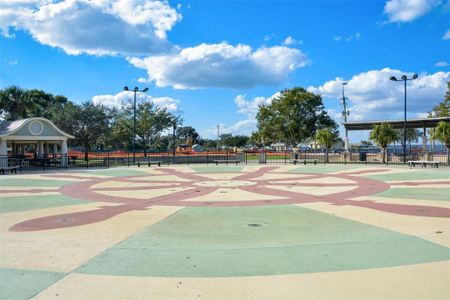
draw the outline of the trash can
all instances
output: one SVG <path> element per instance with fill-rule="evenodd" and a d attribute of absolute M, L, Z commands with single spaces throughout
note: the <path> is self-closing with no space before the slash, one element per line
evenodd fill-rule
<path fill-rule="evenodd" d="M 359 161 L 367 161 L 367 153 L 365 152 L 360 152 L 359 155 Z"/>

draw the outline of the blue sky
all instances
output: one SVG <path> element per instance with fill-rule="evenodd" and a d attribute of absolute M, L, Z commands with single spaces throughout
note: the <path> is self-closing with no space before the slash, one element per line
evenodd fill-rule
<path fill-rule="evenodd" d="M 443 99 L 450 74 L 450 1 L 427 0 L 351 1 L 172 1 L 168 2 L 135 0 L 68 0 L 62 1 L 40 0 L 4 0 L 0 5 L 0 86 L 17 85 L 26 88 L 38 88 L 52 93 L 65 95 L 77 103 L 88 99 L 107 105 L 120 105 L 129 95 L 121 91 L 124 85 L 150 88 L 146 96 L 141 95 L 141 101 L 152 101 L 181 115 L 185 124 L 193 126 L 205 137 L 215 137 L 217 123 L 221 125 L 222 131 L 237 134 L 248 134 L 255 129 L 255 114 L 259 103 L 270 103 L 271 97 L 284 88 L 302 86 L 323 96 L 325 105 L 331 116 L 341 122 L 339 99 L 343 80 L 349 81 L 346 90 L 350 103 L 350 120 L 364 120 L 401 118 L 403 93 L 401 84 L 389 81 L 390 76 L 418 73 L 420 78 L 409 84 L 409 117 L 421 116 Z M 356 142 L 367 137 L 367 133 L 352 133 L 350 137 Z"/>

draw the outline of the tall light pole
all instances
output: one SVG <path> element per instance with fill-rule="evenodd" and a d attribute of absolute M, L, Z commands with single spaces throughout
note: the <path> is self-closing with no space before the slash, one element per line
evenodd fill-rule
<path fill-rule="evenodd" d="M 344 119 L 344 123 L 348 122 L 347 121 L 347 117 L 349 114 L 348 110 L 347 109 L 347 105 L 346 101 L 347 99 L 345 96 L 344 86 L 348 84 L 348 82 L 343 82 L 342 85 L 342 102 L 343 108 L 342 115 Z M 348 131 L 346 127 L 345 128 L 345 136 L 344 147 L 346 152 L 348 151 L 349 141 L 348 135 Z"/>
<path fill-rule="evenodd" d="M 405 75 L 401 75 L 401 79 L 398 79 L 394 76 L 390 77 L 390 80 L 395 81 L 403 81 L 404 83 L 404 112 L 403 133 L 403 163 L 406 164 L 406 131 L 407 111 L 407 81 L 414 80 L 418 78 L 418 74 L 414 74 L 411 78 L 409 78 Z"/>
<path fill-rule="evenodd" d="M 133 88 L 135 89 L 131 90 L 133 92 L 134 92 L 133 111 L 133 139 L 132 143 L 133 161 L 133 166 L 135 163 L 135 150 L 136 132 L 136 96 L 137 92 L 142 92 L 144 93 L 148 91 L 148 89 L 146 86 L 143 90 L 139 90 L 138 86 Z M 124 91 L 130 91 L 129 89 L 128 86 L 124 86 Z"/>

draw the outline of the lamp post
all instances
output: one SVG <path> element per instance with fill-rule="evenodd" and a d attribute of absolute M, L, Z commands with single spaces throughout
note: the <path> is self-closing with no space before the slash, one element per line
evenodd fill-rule
<path fill-rule="evenodd" d="M 348 110 L 347 109 L 347 105 L 346 101 L 347 99 L 345 96 L 345 85 L 349 84 L 347 83 L 349 82 L 343 82 L 342 85 L 342 102 L 343 108 L 342 115 L 344 119 L 344 123 L 348 122 L 347 121 L 347 117 L 349 114 Z M 346 152 L 348 152 L 349 140 L 348 135 L 348 131 L 346 127 L 345 128 L 345 136 L 344 147 Z"/>
<path fill-rule="evenodd" d="M 401 79 L 398 79 L 394 76 L 390 77 L 391 82 L 392 81 L 403 81 L 404 83 L 404 112 L 403 133 L 403 163 L 406 164 L 406 131 L 407 111 L 407 81 L 414 80 L 418 78 L 418 74 L 414 74 L 411 78 L 409 78 L 405 75 L 401 75 Z"/>
<path fill-rule="evenodd" d="M 146 86 L 143 90 L 139 90 L 139 88 L 135 86 L 133 90 L 129 90 L 128 86 L 124 86 L 124 91 L 130 91 L 134 92 L 133 111 L 133 139 L 132 143 L 133 161 L 133 166 L 135 163 L 135 151 L 136 131 L 136 96 L 137 92 L 142 92 L 144 93 L 148 91 L 148 89 Z"/>

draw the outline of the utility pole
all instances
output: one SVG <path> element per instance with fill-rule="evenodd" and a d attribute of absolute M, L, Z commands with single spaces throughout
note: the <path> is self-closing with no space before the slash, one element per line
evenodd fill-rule
<path fill-rule="evenodd" d="M 348 84 L 348 82 L 343 82 L 342 85 L 342 99 L 343 109 L 342 114 L 344 119 L 344 123 L 347 123 L 347 117 L 349 114 L 348 110 L 347 109 L 347 105 L 346 101 L 347 99 L 345 96 L 344 86 Z M 347 128 L 344 125 L 345 129 L 345 134 L 344 147 L 346 152 L 348 152 L 349 147 L 349 143 L 348 132 Z"/>

